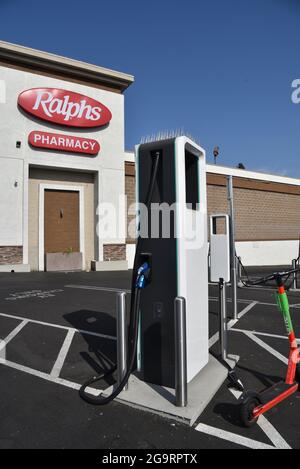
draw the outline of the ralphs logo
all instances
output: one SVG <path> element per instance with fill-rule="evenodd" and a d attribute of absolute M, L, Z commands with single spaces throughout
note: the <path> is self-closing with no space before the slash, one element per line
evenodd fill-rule
<path fill-rule="evenodd" d="M 36 88 L 22 92 L 18 98 L 18 105 L 27 112 L 43 120 L 62 125 L 73 127 L 85 127 L 87 128 L 103 126 L 109 123 L 112 117 L 110 110 L 103 104 L 93 99 L 77 93 L 68 91 L 62 89 L 44 88 Z"/>

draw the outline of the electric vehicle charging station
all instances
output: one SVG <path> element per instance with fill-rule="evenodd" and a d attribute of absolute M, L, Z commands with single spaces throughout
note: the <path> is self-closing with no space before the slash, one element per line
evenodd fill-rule
<path fill-rule="evenodd" d="M 176 297 L 182 297 L 186 299 L 187 347 L 187 379 L 189 383 L 208 363 L 208 289 L 207 246 L 207 212 L 206 189 L 205 154 L 204 150 L 186 137 L 178 137 L 169 140 L 147 143 L 136 147 L 137 182 L 137 202 L 141 204 L 145 203 L 153 171 L 153 162 L 155 157 L 159 158 L 158 168 L 153 193 L 151 210 L 144 214 L 140 211 L 139 224 L 140 240 L 137 251 L 138 264 L 151 258 L 151 280 L 141 296 L 141 332 L 140 339 L 142 377 L 146 382 L 174 388 L 175 384 L 174 301 Z M 171 217 L 155 227 L 153 222 L 154 218 L 158 219 L 161 213 Z M 164 228 L 169 230 L 168 236 L 163 232 Z M 196 231 L 193 236 L 192 228 L 196 226 Z M 159 228 L 153 237 L 153 229 Z M 168 214 L 168 207 L 172 209 Z"/>
<path fill-rule="evenodd" d="M 225 366 L 209 354 L 208 264 L 207 251 L 207 205 L 205 151 L 186 136 L 180 136 L 141 144 L 136 147 L 136 199 L 138 204 L 137 221 L 137 244 L 133 280 L 145 265 L 149 266 L 144 288 L 141 292 L 139 303 L 140 312 L 137 363 L 138 372 L 131 375 L 128 390 L 121 393 L 119 397 L 120 402 L 174 418 L 192 426 L 229 375 Z M 179 305 L 184 305 L 184 327 L 179 331 L 181 321 L 176 321 Z M 182 385 L 177 396 L 177 387 L 180 380 Z M 178 401 L 184 402 L 187 396 L 186 402 L 178 406 Z M 181 369 L 179 378 L 177 369 Z"/>
<path fill-rule="evenodd" d="M 228 368 L 209 353 L 208 261 L 207 254 L 207 208 L 205 150 L 184 135 L 142 144 L 136 147 L 137 242 L 132 281 L 130 321 L 128 333 L 127 364 L 123 361 L 125 346 L 117 346 L 120 353 L 118 383 L 97 397 L 88 394 L 87 389 L 92 384 L 115 371 L 116 367 L 86 382 L 80 389 L 80 396 L 89 403 L 96 405 L 105 405 L 117 397 L 119 402 L 173 418 L 192 425 L 207 406 L 228 376 Z M 118 330 L 124 330 L 122 316 Z"/>

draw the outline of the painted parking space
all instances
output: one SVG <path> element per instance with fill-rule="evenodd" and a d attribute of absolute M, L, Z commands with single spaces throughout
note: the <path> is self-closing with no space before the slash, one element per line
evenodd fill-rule
<path fill-rule="evenodd" d="M 207 416 L 207 424 L 205 418 L 205 414 L 201 418 L 201 422 L 197 423 L 195 430 L 201 433 L 206 429 L 209 435 L 214 436 L 219 435 L 219 438 L 231 443 L 252 448 L 256 448 L 271 449 L 269 438 L 259 427 L 249 430 L 239 428 L 238 420 L 235 416 L 237 409 L 237 402 L 225 385 L 211 404 L 212 408 L 208 408 L 205 413 Z M 77 375 L 75 380 L 80 382 L 82 376 L 77 372 L 81 367 L 81 362 L 75 359 L 74 365 L 68 358 L 64 364 L 68 374 L 59 373 L 62 379 L 60 384 L 69 388 L 70 381 L 65 380 L 65 378 L 74 378 L 72 371 L 76 370 Z M 79 340 L 80 336 L 77 335 L 78 344 L 76 345 L 75 350 L 71 351 L 71 344 L 69 344 L 68 352 L 73 358 L 82 353 L 82 345 Z M 12 368 L 28 374 L 29 368 L 22 366 Z M 48 377 L 49 381 L 53 384 L 59 383 L 59 381 L 52 380 L 52 372 Z M 46 379 L 44 374 L 39 373 L 32 375 L 39 378 Z M 252 384 L 253 388 L 257 388 L 262 383 L 256 382 Z M 78 386 L 73 381 L 73 389 L 78 390 Z M 251 350 L 251 344 L 247 343 L 247 351 Z M 13 363 L 8 361 L 7 366 L 12 367 Z M 94 372 L 100 372 L 99 368 L 94 368 Z M 241 361 L 239 369 L 243 370 L 242 361 Z M 232 345 L 235 349 L 234 340 L 232 340 Z M 103 353 L 103 342 L 100 349 Z M 231 333 L 236 338 L 237 334 Z M 233 432 L 238 429 L 238 434 Z M 99 342 L 93 346 L 99 346 Z M 264 362 L 260 356 L 260 362 Z M 52 331 L 57 329 L 51 327 Z M 62 333 L 62 328 L 58 330 Z M 93 362 L 97 366 L 97 361 Z M 88 351 L 91 352 L 91 346 Z M 264 384 L 270 384 L 269 382 Z"/>
<path fill-rule="evenodd" d="M 65 334 L 64 331 L 52 328 L 46 328 L 45 326 L 33 323 L 25 323 L 24 327 L 17 334 L 9 343 L 6 348 L 6 360 L 25 366 L 30 367 L 46 373 L 50 373 L 57 356 L 63 343 Z"/>
<path fill-rule="evenodd" d="M 267 418 L 259 420 L 261 425 L 249 430 L 241 427 L 237 415 L 238 398 L 225 383 L 192 430 L 179 424 L 114 403 L 105 408 L 92 408 L 80 400 L 78 392 L 81 383 L 91 376 L 100 372 L 116 360 L 115 292 L 125 287 L 127 282 L 116 284 L 112 281 L 111 286 L 98 284 L 101 289 L 75 289 L 62 286 L 63 306 L 60 295 L 43 299 L 37 298 L 25 298 L 15 303 L 11 311 L 7 311 L 6 304 L 0 299 L 0 326 L 3 338 L 11 336 L 7 349 L 8 356 L 0 361 L 0 380 L 8 376 L 7 381 L 14 380 L 9 394 L 14 394 L 23 381 L 29 383 L 26 387 L 27 399 L 33 398 L 38 388 L 44 388 L 41 397 L 51 399 L 44 410 L 47 417 L 57 425 L 60 418 L 48 415 L 55 402 L 59 413 L 64 413 L 72 401 L 73 422 L 77 421 L 78 408 L 82 419 L 91 418 L 99 434 L 98 443 L 93 443 L 97 448 L 105 435 L 108 441 L 115 441 L 112 434 L 118 434 L 117 448 L 126 448 L 135 437 L 129 433 L 139 432 L 139 447 L 165 447 L 172 448 L 179 435 L 183 443 L 179 447 L 246 448 L 264 449 L 298 447 L 297 438 L 297 422 L 292 420 L 292 413 L 300 411 L 298 396 L 293 397 L 268 413 Z M 241 356 L 237 370 L 247 389 L 260 390 L 281 379 L 286 370 L 284 361 L 280 357 L 286 358 L 286 340 L 282 335 L 282 326 L 278 337 L 266 331 L 259 319 L 265 310 L 248 291 L 248 298 L 242 298 L 239 302 L 239 311 L 244 317 L 237 323 L 230 323 L 231 330 L 229 336 L 230 352 Z M 218 328 L 218 306 L 214 291 L 210 291 L 210 338 L 214 338 Z M 38 448 L 48 444 L 59 445 L 54 433 L 44 427 L 48 440 L 38 437 L 35 443 Z M 153 435 L 141 430 L 141 413 L 147 428 L 155 427 L 160 433 L 159 443 Z M 131 416 L 127 431 L 119 431 L 117 414 L 122 421 L 125 415 Z M 102 380 L 91 392 L 96 395 L 112 383 Z M 22 434 L 25 430 L 25 416 L 20 409 L 18 419 Z M 70 425 L 67 430 L 74 434 L 74 439 L 66 443 L 69 448 L 74 444 L 78 431 Z M 31 402 L 30 407 L 33 413 L 42 402 L 38 398 L 39 403 Z M 83 439 L 83 447 L 89 447 L 87 429 Z M 212 344 L 212 352 L 218 353 L 217 337 Z M 275 305 L 269 305 L 270 313 L 278 315 Z M 8 389 L 3 396 L 3 401 L 10 400 Z M 0 427 L 11 425 L 5 417 Z M 12 446 L 18 444 L 16 440 L 5 443 Z M 84 286 L 89 285 L 85 278 L 80 280 Z M 44 419 L 40 417 L 39 425 L 45 425 Z M 31 444 L 24 438 L 24 446 Z M 170 440 L 170 429 L 175 435 Z M 67 423 L 72 418 L 65 416 Z M 33 312 L 29 311 L 34 303 Z"/>
<path fill-rule="evenodd" d="M 52 378 L 62 378 L 61 384 L 72 383 L 76 390 L 82 382 L 92 374 L 99 374 L 116 362 L 116 335 L 108 335 L 115 332 L 115 322 L 111 317 L 108 324 L 103 329 L 103 334 L 85 329 L 79 329 L 46 323 L 19 317 L 11 318 L 8 314 L 0 316 L 2 324 L 11 324 L 11 332 L 5 337 L 6 351 L 6 365 L 16 369 L 24 370 L 32 374 L 51 381 Z M 109 382 L 99 382 L 100 389 L 104 389 L 113 383 Z M 11 320 L 18 326 L 12 328 Z M 95 314 L 91 316 L 89 312 L 89 317 L 94 318 Z M 79 324 L 87 324 L 84 322 Z"/>

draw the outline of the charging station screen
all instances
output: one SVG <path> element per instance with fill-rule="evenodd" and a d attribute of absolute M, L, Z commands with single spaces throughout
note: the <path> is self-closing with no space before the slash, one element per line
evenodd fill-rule
<path fill-rule="evenodd" d="M 186 190 L 186 203 L 188 207 L 194 210 L 197 210 L 197 205 L 200 202 L 199 197 L 199 180 L 198 173 L 199 175 L 198 168 L 198 157 L 187 151 L 185 153 L 185 168 Z"/>

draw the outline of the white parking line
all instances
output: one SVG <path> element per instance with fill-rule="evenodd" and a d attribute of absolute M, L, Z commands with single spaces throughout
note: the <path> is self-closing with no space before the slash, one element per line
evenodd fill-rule
<path fill-rule="evenodd" d="M 252 330 L 239 329 L 231 328 L 231 331 L 234 332 L 247 333 L 251 333 L 255 335 L 277 339 L 288 340 L 288 336 L 273 334 L 263 332 L 259 332 L 255 330 L 251 331 Z M 298 337 L 296 340 L 298 344 L 300 344 L 300 340 Z"/>
<path fill-rule="evenodd" d="M 248 304 L 254 301 L 255 300 L 250 300 L 238 299 L 238 303 L 247 304 Z M 212 301 L 219 301 L 219 297 L 209 297 L 209 300 Z M 227 302 L 230 303 L 232 303 L 232 300 L 229 298 L 227 298 Z"/>
<path fill-rule="evenodd" d="M 80 384 L 73 382 L 60 378 L 56 378 L 48 374 L 28 367 L 9 361 L 0 358 L 0 364 L 19 371 L 26 373 L 53 383 L 58 384 L 71 389 L 78 390 L 82 387 Z M 85 390 L 90 394 L 95 396 L 99 396 L 104 391 L 89 387 Z"/>
<path fill-rule="evenodd" d="M 240 319 L 246 315 L 257 303 L 258 302 L 253 302 L 241 311 L 238 316 L 239 318 Z M 219 332 L 216 332 L 209 340 L 209 348 L 210 348 L 218 342 L 219 338 Z M 237 324 L 238 320 L 233 320 L 233 319 L 229 321 L 227 326 L 228 328 L 228 330 L 232 330 L 233 327 Z"/>
<path fill-rule="evenodd" d="M 89 335 L 106 339 L 108 339 L 116 341 L 118 339 L 114 336 L 112 336 L 104 334 L 97 333 L 85 330 L 78 329 L 51 323 L 44 322 L 17 316 L 9 314 L 1 313 L 0 312 L 0 316 L 10 318 L 17 319 L 21 321 L 27 321 L 28 323 L 32 323 L 51 327 L 64 330 L 70 331 L 74 331 L 82 334 Z"/>
<path fill-rule="evenodd" d="M 288 359 L 278 352 L 273 348 L 254 335 L 253 333 L 245 331 L 246 332 L 243 332 L 246 336 L 252 340 L 267 351 L 285 364 L 288 364 Z"/>
<path fill-rule="evenodd" d="M 238 303 L 245 304 L 255 303 L 262 306 L 276 306 L 278 305 L 274 302 L 275 303 L 266 302 L 262 302 L 251 299 L 248 300 L 244 299 L 238 299 Z M 209 300 L 212 301 L 216 302 L 220 300 L 219 299 L 218 297 L 209 297 Z M 226 300 L 228 303 L 232 303 L 232 301 L 230 298 Z"/>
<path fill-rule="evenodd" d="M 9 342 L 14 339 L 19 332 L 27 325 L 29 321 L 26 319 L 25 319 L 2 341 L 0 347 L 0 351 L 4 349 Z"/>
<path fill-rule="evenodd" d="M 218 342 L 219 338 L 219 332 L 216 332 L 209 340 L 209 348 L 210 348 Z M 230 321 L 229 321 L 227 326 L 229 331 L 231 328 L 239 321 L 237 320 L 232 320 Z"/>
<path fill-rule="evenodd" d="M 252 309 L 254 308 L 252 307 L 254 307 L 259 303 L 256 301 L 254 301 L 245 308 L 241 311 L 242 312 L 238 314 L 238 318 L 241 319 Z"/>
<path fill-rule="evenodd" d="M 5 359 L 6 357 L 6 343 L 2 340 L 0 340 L 0 359 Z"/>
<path fill-rule="evenodd" d="M 58 356 L 58 357 L 55 363 L 51 372 L 51 376 L 55 378 L 58 378 L 60 374 L 65 361 L 71 345 L 75 332 L 74 330 L 69 330 L 66 337 Z"/>
<path fill-rule="evenodd" d="M 209 349 L 215 345 L 219 340 L 219 332 L 215 333 L 209 340 Z"/>
<path fill-rule="evenodd" d="M 272 442 L 275 446 L 277 449 L 286 450 L 290 450 L 292 449 L 279 433 L 271 423 L 263 416 L 261 416 L 258 422 L 259 426 Z"/>
<path fill-rule="evenodd" d="M 273 446 L 262 443 L 242 436 L 213 427 L 204 424 L 200 424 L 196 427 L 196 431 L 204 433 L 208 435 L 216 437 L 247 448 L 254 449 L 272 450 L 276 449 Z"/>
<path fill-rule="evenodd" d="M 123 289 L 112 288 L 104 287 L 93 286 L 83 285 L 65 285 L 64 288 L 82 289 L 87 290 L 91 290 L 108 292 L 117 293 L 122 292 L 131 293 L 131 290 Z"/>

